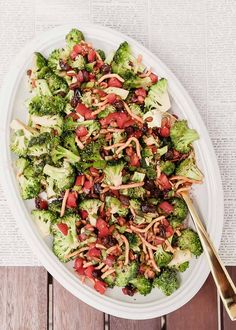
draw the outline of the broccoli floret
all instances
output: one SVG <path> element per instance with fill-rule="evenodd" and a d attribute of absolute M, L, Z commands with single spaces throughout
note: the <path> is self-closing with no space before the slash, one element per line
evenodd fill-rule
<path fill-rule="evenodd" d="M 79 209 L 82 210 L 87 211 L 88 215 L 88 220 L 90 221 L 91 225 L 95 226 L 96 224 L 96 220 L 98 217 L 97 213 L 98 213 L 99 208 L 102 204 L 102 202 L 100 200 L 96 199 L 85 199 L 87 200 L 83 200 L 79 205 Z"/>
<path fill-rule="evenodd" d="M 18 179 L 20 190 L 21 195 L 24 200 L 29 199 L 33 199 L 31 198 L 37 197 L 40 192 L 41 188 L 40 182 L 39 178 L 35 177 L 26 178 L 24 175 L 21 175 Z"/>
<path fill-rule="evenodd" d="M 171 106 L 168 93 L 167 86 L 167 80 L 163 78 L 156 83 L 157 84 L 152 85 L 145 100 L 145 107 L 149 110 L 154 110 L 154 109 L 158 110 L 162 112 L 165 112 L 169 110 Z"/>
<path fill-rule="evenodd" d="M 49 88 L 53 95 L 54 94 L 58 94 L 59 92 L 68 93 L 68 86 L 65 80 L 61 77 L 60 77 L 53 73 L 49 72 L 45 75 L 45 78 L 49 87 Z"/>
<path fill-rule="evenodd" d="M 139 105 L 135 103 L 131 103 L 130 105 L 129 103 L 129 107 L 131 111 L 131 112 L 141 117 L 142 119 L 143 113 L 140 106 Z"/>
<path fill-rule="evenodd" d="M 47 81 L 44 79 L 39 79 L 35 81 L 36 85 L 36 88 L 34 89 L 36 93 L 36 95 L 41 96 L 52 96 L 52 94 L 49 88 Z"/>
<path fill-rule="evenodd" d="M 196 256 L 200 256 L 202 254 L 203 250 L 201 242 L 197 233 L 192 230 L 193 229 L 187 228 L 189 229 L 186 229 L 181 232 L 181 236 L 178 239 L 178 245 L 181 250 L 190 250 L 190 252 Z"/>
<path fill-rule="evenodd" d="M 170 296 L 172 294 L 178 289 L 180 285 L 177 275 L 177 273 L 175 269 L 171 269 L 167 268 L 163 270 L 159 276 L 154 279 L 153 284 L 154 286 L 159 288 L 166 296 Z"/>
<path fill-rule="evenodd" d="M 160 166 L 161 172 L 167 175 L 168 176 L 172 174 L 175 170 L 175 164 L 173 162 L 166 160 L 168 161 L 162 161 L 160 162 Z"/>
<path fill-rule="evenodd" d="M 62 201 L 57 199 L 58 200 L 54 200 L 48 204 L 48 210 L 56 214 L 60 214 L 62 205 Z"/>
<path fill-rule="evenodd" d="M 113 197 L 109 196 L 107 196 L 105 201 L 106 203 L 106 208 L 110 210 L 111 214 L 118 214 L 120 216 L 126 216 L 128 213 L 129 209 L 124 207 L 118 198 Z"/>
<path fill-rule="evenodd" d="M 134 199 L 138 198 L 143 199 L 146 193 L 146 190 L 142 187 L 136 187 L 134 188 L 122 189 L 121 192 L 123 195 L 128 196 L 131 198 L 135 198 Z"/>
<path fill-rule="evenodd" d="M 44 236 L 46 236 L 50 235 L 50 228 L 51 224 L 55 223 L 57 219 L 57 218 L 55 215 L 55 214 L 48 210 L 32 210 L 31 215 L 32 213 L 33 219 L 34 219 L 36 224 Z"/>
<path fill-rule="evenodd" d="M 113 288 L 115 286 L 115 282 L 116 278 L 114 274 L 112 274 L 108 275 L 104 280 L 106 284 L 107 282 L 107 284 L 109 288 Z"/>
<path fill-rule="evenodd" d="M 54 130 L 57 131 L 58 135 L 61 135 L 62 131 L 63 123 L 63 117 L 56 115 L 52 116 L 48 115 L 43 116 L 31 115 L 30 118 L 31 126 L 34 127 L 35 127 L 39 125 L 43 127 L 44 128 L 49 128 Z"/>
<path fill-rule="evenodd" d="M 176 150 L 182 153 L 188 153 L 191 149 L 191 143 L 200 138 L 196 130 L 192 129 L 189 128 L 186 120 L 179 120 L 174 123 L 170 130 L 170 134 L 171 140 Z"/>
<path fill-rule="evenodd" d="M 172 267 L 181 272 L 183 272 L 187 269 L 189 265 L 189 261 L 191 260 L 191 252 L 188 250 L 175 250 L 173 255 L 173 259 L 171 261 L 168 265 L 168 267 Z"/>
<path fill-rule="evenodd" d="M 188 158 L 184 160 L 177 166 L 176 171 L 176 175 L 187 177 L 187 178 L 200 181 L 203 180 L 203 175 L 202 173 L 197 166 L 194 159 L 192 158 Z"/>
<path fill-rule="evenodd" d="M 86 62 L 83 56 L 81 55 L 77 55 L 76 60 L 72 61 L 70 61 L 70 64 L 72 68 L 77 68 L 79 70 L 83 70 L 86 66 Z"/>
<path fill-rule="evenodd" d="M 35 136 L 39 133 L 36 130 L 23 124 L 21 121 L 15 119 L 11 122 L 10 126 L 11 128 L 14 132 L 11 139 L 11 151 L 15 153 L 19 156 L 26 156 L 27 154 L 29 140 L 34 136 Z"/>
<path fill-rule="evenodd" d="M 99 139 L 91 142 L 85 146 L 85 148 L 79 151 L 79 154 L 81 158 L 81 161 L 85 162 L 92 161 L 99 161 L 102 159 L 100 153 L 101 148 L 105 145 L 105 141 L 103 139 Z"/>
<path fill-rule="evenodd" d="M 82 32 L 75 28 L 73 28 L 66 36 L 66 42 L 69 47 L 69 48 L 73 48 L 74 45 L 79 44 L 83 39 L 84 41 L 84 36 Z"/>
<path fill-rule="evenodd" d="M 137 59 L 132 55 L 132 52 L 129 44 L 125 41 L 125 42 L 121 43 L 114 55 L 112 63 L 112 71 L 122 76 L 122 77 L 128 73 L 132 74 L 136 74 L 138 71 L 141 72 L 144 70 L 144 67 L 138 63 Z"/>
<path fill-rule="evenodd" d="M 158 246 L 158 248 L 154 255 L 155 260 L 158 266 L 161 267 L 168 265 L 171 260 L 172 260 L 173 256 L 173 254 L 165 251 L 163 250 L 162 246 Z"/>
<path fill-rule="evenodd" d="M 47 154 L 50 148 L 51 141 L 51 137 L 49 133 L 47 132 L 40 134 L 37 136 L 31 138 L 28 145 L 28 150 L 27 152 L 28 156 L 35 157 L 39 157 L 43 156 Z"/>
<path fill-rule="evenodd" d="M 80 161 L 80 157 L 69 150 L 59 145 L 51 151 L 51 154 L 52 160 L 54 164 L 58 164 L 59 161 L 64 158 L 69 162 L 72 164 L 78 163 Z"/>
<path fill-rule="evenodd" d="M 151 281 L 144 277 L 145 276 L 140 275 L 136 278 L 135 278 L 129 282 L 138 290 L 138 292 L 142 295 L 146 295 L 150 293 L 152 289 L 152 285 Z"/>
<path fill-rule="evenodd" d="M 63 142 L 63 146 L 68 149 L 76 155 L 78 155 L 79 152 L 78 149 L 77 145 L 75 141 L 75 137 L 76 137 L 75 133 L 71 132 L 65 132 L 67 133 L 63 134 L 62 140 Z"/>
<path fill-rule="evenodd" d="M 17 171 L 17 174 L 18 176 L 22 174 L 27 166 L 30 165 L 30 161 L 26 158 L 22 157 L 19 157 L 16 161 L 15 163 Z"/>
<path fill-rule="evenodd" d="M 100 57 L 101 57 L 102 61 L 105 61 L 106 57 L 105 52 L 103 50 L 99 49 L 96 50 Z"/>
<path fill-rule="evenodd" d="M 179 265 L 177 269 L 177 270 L 181 272 L 185 272 L 188 268 L 189 266 L 189 262 L 187 262 L 189 261 L 185 262 Z"/>
<path fill-rule="evenodd" d="M 29 105 L 29 113 L 33 115 L 37 115 L 41 116 L 48 115 L 54 115 L 59 114 L 63 112 L 65 108 L 66 102 L 62 97 L 58 96 L 36 95 L 38 96 L 33 97 L 30 102 Z"/>
<path fill-rule="evenodd" d="M 124 163 L 123 162 L 119 162 L 115 165 L 107 165 L 105 169 L 104 170 L 105 177 L 104 181 L 107 185 L 114 186 L 116 187 L 121 185 L 122 183 L 122 171 L 124 167 Z"/>
<path fill-rule="evenodd" d="M 64 161 L 63 166 L 59 168 L 46 164 L 43 170 L 43 173 L 53 180 L 53 184 L 54 188 L 60 192 L 61 192 L 72 187 L 74 183 L 75 178 L 75 174 L 73 169 L 71 165 L 68 162 Z"/>
<path fill-rule="evenodd" d="M 77 238 L 76 226 L 75 224 L 78 219 L 78 215 L 70 214 L 72 215 L 67 215 L 61 218 L 60 219 L 60 224 L 64 224 L 67 225 L 68 231 L 67 235 L 64 235 L 60 230 L 57 223 L 51 226 L 51 230 L 53 234 L 53 251 L 60 261 L 65 262 L 69 261 L 72 258 L 67 258 L 65 257 L 79 246 L 79 242 Z"/>
<path fill-rule="evenodd" d="M 82 103 L 89 108 L 93 106 L 92 105 L 94 101 L 93 99 L 94 95 L 92 95 L 91 91 L 90 91 L 83 93 L 83 94 L 80 98 L 80 102 Z"/>
<path fill-rule="evenodd" d="M 50 54 L 48 58 L 48 65 L 51 70 L 56 71 L 61 69 L 59 64 L 59 60 L 62 58 L 62 51 L 64 50 L 60 49 L 57 49 L 53 50 Z"/>
<path fill-rule="evenodd" d="M 117 112 L 116 111 L 116 110 L 114 106 L 110 105 L 108 105 L 105 109 L 98 114 L 98 118 L 101 119 L 106 117 L 111 113 Z"/>
<path fill-rule="evenodd" d="M 117 131 L 119 132 L 114 132 L 112 137 L 113 139 L 113 144 L 114 144 L 126 141 L 127 137 L 127 134 L 124 132 Z"/>
<path fill-rule="evenodd" d="M 128 74 L 123 75 L 125 81 L 123 85 L 124 88 L 127 89 L 142 88 L 147 89 L 152 83 L 150 77 L 148 77 L 142 78 L 129 72 Z"/>
<path fill-rule="evenodd" d="M 170 220 L 172 226 L 175 227 L 182 223 L 186 218 L 188 213 L 188 209 L 186 204 L 184 200 L 180 198 L 176 197 L 172 198 L 169 201 L 173 207 L 173 211 L 171 213 L 168 218 L 168 220 Z"/>
<path fill-rule="evenodd" d="M 135 252 L 140 252 L 140 248 L 139 247 L 141 243 L 141 241 L 138 235 L 131 233 L 126 232 L 125 234 L 124 232 L 124 234 L 128 240 L 129 244 L 129 248 Z"/>
<path fill-rule="evenodd" d="M 44 79 L 46 74 L 52 71 L 51 70 L 48 66 L 47 66 L 42 67 L 38 72 L 37 70 L 36 76 L 38 80 L 37 79 L 37 83 L 40 79 Z"/>
<path fill-rule="evenodd" d="M 124 265 L 121 269 L 119 266 L 115 266 L 116 279 L 115 284 L 116 286 L 120 287 L 124 287 L 129 284 L 130 281 L 134 279 L 137 275 L 138 267 L 137 263 L 133 261 L 127 265 Z"/>
<path fill-rule="evenodd" d="M 42 69 L 42 68 L 47 66 L 47 61 L 45 57 L 40 53 L 39 52 L 35 52 L 34 55 L 34 62 L 35 70 L 38 71 Z"/>

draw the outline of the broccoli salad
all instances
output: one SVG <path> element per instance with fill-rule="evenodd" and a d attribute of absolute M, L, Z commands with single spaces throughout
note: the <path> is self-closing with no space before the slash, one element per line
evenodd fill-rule
<path fill-rule="evenodd" d="M 16 169 L 20 192 L 24 200 L 35 199 L 35 208 L 32 212 L 33 219 L 44 235 L 52 237 L 52 250 L 62 263 L 73 262 L 75 272 L 82 282 L 90 281 L 98 292 L 102 294 L 109 288 L 120 287 L 125 295 L 132 296 L 136 293 L 147 296 L 155 286 L 168 296 L 180 287 L 179 272 L 184 272 L 189 266 L 190 259 L 201 255 L 202 247 L 197 233 L 188 227 L 186 220 L 188 213 L 187 207 L 181 196 L 182 191 L 190 190 L 191 186 L 202 182 L 203 176 L 196 164 L 192 142 L 199 138 L 198 133 L 189 127 L 187 121 L 179 119 L 175 114 L 168 112 L 171 108 L 166 79 L 160 77 L 142 64 L 142 55 L 134 56 L 128 43 L 124 41 L 115 52 L 106 55 L 103 50 L 94 48 L 90 42 L 85 41 L 83 33 L 73 28 L 66 36 L 65 48 L 53 50 L 47 58 L 39 52 L 34 53 L 34 67 L 27 71 L 32 97 L 27 102 L 28 122 L 24 123 L 17 119 L 12 120 L 11 151 L 17 155 Z"/>

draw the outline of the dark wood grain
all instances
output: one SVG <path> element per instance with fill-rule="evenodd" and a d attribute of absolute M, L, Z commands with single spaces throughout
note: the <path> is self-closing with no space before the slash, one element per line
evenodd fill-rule
<path fill-rule="evenodd" d="M 53 280 L 53 329 L 56 330 L 104 330 L 104 314 L 101 312 L 87 305 L 75 297 L 71 294 L 65 289 L 55 280 Z"/>
<path fill-rule="evenodd" d="M 38 329 L 42 330 L 47 329 L 47 271 L 41 267 L 0 267 L 0 329 L 7 330 L 27 330 Z"/>
<path fill-rule="evenodd" d="M 130 320 L 123 319 L 111 316 L 110 317 L 110 330 L 157 330 L 161 329 L 161 318 L 158 318 L 147 320 L 138 321 Z"/>
<path fill-rule="evenodd" d="M 198 330 L 217 330 L 218 328 L 217 298 L 217 294 L 214 282 L 211 275 L 210 275 L 202 288 L 194 298 L 189 302 L 181 308 L 174 312 L 167 315 L 166 318 L 166 330 L 181 330 L 185 329 Z"/>
<path fill-rule="evenodd" d="M 222 316 L 221 319 L 222 330 L 236 330 L 236 324 L 235 320 L 234 322 L 231 321 L 223 307 L 221 303 Z M 236 284 L 236 267 L 227 267 L 227 268 L 232 279 L 235 284 Z"/>

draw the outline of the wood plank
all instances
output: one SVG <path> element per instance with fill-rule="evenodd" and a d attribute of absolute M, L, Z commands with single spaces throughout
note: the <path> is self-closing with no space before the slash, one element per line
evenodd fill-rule
<path fill-rule="evenodd" d="M 157 330 L 161 329 L 161 318 L 157 318 L 148 320 L 142 320 L 138 321 L 130 320 L 123 319 L 111 316 L 110 317 L 110 330 Z"/>
<path fill-rule="evenodd" d="M 202 288 L 194 298 L 180 309 L 166 316 L 166 330 L 180 330 L 187 329 L 196 330 L 203 329 L 212 330 L 216 330 L 218 326 L 217 300 L 217 294 L 214 282 L 212 276 L 210 275 Z"/>
<path fill-rule="evenodd" d="M 236 321 L 234 322 L 231 321 L 221 303 L 221 308 L 222 312 L 221 319 L 222 330 L 236 330 Z M 227 268 L 232 279 L 235 284 L 236 284 L 236 267 L 227 267 Z"/>
<path fill-rule="evenodd" d="M 10 330 L 27 330 L 38 329 L 42 330 L 47 329 L 47 271 L 41 267 L 0 267 L 0 321 L 1 323 L 0 328 Z"/>
<path fill-rule="evenodd" d="M 101 312 L 89 306 L 78 299 L 61 286 L 54 278 L 53 281 L 53 329 L 56 330 L 94 330 L 104 330 L 104 314 Z"/>

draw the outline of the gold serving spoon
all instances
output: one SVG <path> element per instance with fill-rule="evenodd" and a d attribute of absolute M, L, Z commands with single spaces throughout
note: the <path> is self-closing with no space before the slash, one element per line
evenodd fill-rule
<path fill-rule="evenodd" d="M 234 321 L 236 320 L 236 288 L 226 269 L 221 260 L 212 242 L 201 221 L 190 197 L 188 192 L 184 191 L 181 194 L 187 205 L 192 218 L 201 241 L 205 254 L 206 254 L 213 277 L 219 293 L 226 310 L 231 320 Z"/>

